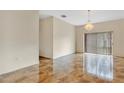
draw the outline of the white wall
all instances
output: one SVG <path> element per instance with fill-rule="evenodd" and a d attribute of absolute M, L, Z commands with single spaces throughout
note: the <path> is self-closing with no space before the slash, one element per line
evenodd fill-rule
<path fill-rule="evenodd" d="M 76 26 L 75 30 L 76 38 L 76 52 L 78 53 L 83 52 L 83 30 L 84 32 L 83 26 Z"/>
<path fill-rule="evenodd" d="M 39 62 L 39 49 L 38 45 L 39 41 L 38 42 L 39 36 L 38 38 L 39 30 L 39 18 L 38 11 L 0 11 L 0 74 L 9 72 L 25 67 L 35 64 L 38 64 Z"/>
<path fill-rule="evenodd" d="M 74 53 L 75 51 L 75 28 L 74 26 L 59 19 L 53 17 L 49 17 L 49 18 L 44 19 L 40 21 L 40 56 L 42 56 L 50 58 L 56 58 L 70 54 Z"/>
<path fill-rule="evenodd" d="M 59 19 L 55 18 L 54 19 L 54 25 L 53 30 L 54 28 L 53 33 L 53 57 L 56 58 L 70 54 L 75 53 L 75 28 L 74 26 Z"/>
<path fill-rule="evenodd" d="M 40 56 L 46 57 L 49 58 L 53 58 L 53 18 L 51 17 L 48 18 L 40 20 L 40 35 L 39 33 L 40 39 L 40 43 L 39 41 L 40 47 Z"/>
<path fill-rule="evenodd" d="M 113 44 L 114 43 L 113 47 L 113 51 L 115 56 L 124 56 L 124 51 L 123 53 L 124 49 L 124 19 L 119 20 L 111 21 L 99 23 L 94 24 L 95 28 L 91 31 L 85 31 L 83 27 L 84 26 L 80 26 L 76 27 L 76 50 L 77 52 L 81 52 L 85 51 L 83 49 L 83 42 L 84 44 L 83 40 L 83 37 L 84 33 L 88 33 L 99 32 L 104 32 L 113 31 L 113 42 L 114 40 Z"/>

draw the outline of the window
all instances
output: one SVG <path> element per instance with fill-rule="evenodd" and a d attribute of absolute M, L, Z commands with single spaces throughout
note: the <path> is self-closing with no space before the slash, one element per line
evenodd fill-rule
<path fill-rule="evenodd" d="M 103 32 L 105 33 L 101 32 L 103 33 L 91 33 L 85 34 L 85 52 L 87 53 L 102 54 L 106 54 L 111 55 L 112 53 L 112 37 L 111 32 Z"/>

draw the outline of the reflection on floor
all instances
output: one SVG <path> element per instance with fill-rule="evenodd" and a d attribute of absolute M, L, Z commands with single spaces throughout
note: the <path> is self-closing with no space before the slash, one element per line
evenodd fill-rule
<path fill-rule="evenodd" d="M 109 80 L 109 81 L 113 80 L 113 56 L 111 55 L 105 55 L 99 54 L 85 53 L 84 56 L 84 62 L 83 60 L 84 64 L 84 70 L 85 72 L 95 76 L 102 79 Z"/>
<path fill-rule="evenodd" d="M 91 55 L 89 57 L 87 53 L 83 59 L 83 54 L 73 54 L 71 55 L 70 55 L 53 60 L 41 58 L 40 60 L 40 64 L 39 64 L 29 67 L 13 72 L 6 74 L 0 76 L 0 82 L 26 82 L 24 83 L 31 82 L 48 82 L 46 83 L 55 82 L 66 83 L 70 82 L 75 83 L 75 82 L 79 83 L 98 82 L 96 83 L 103 82 L 124 82 L 124 58 L 116 57 L 115 56 L 113 62 L 111 59 L 111 62 L 107 62 L 107 60 L 109 61 L 109 58 L 104 59 L 106 57 L 102 56 L 101 57 L 102 59 L 97 59 L 97 60 L 95 63 L 93 60 L 93 58 L 89 59 L 89 58 Z M 91 60 L 93 61 L 92 63 L 88 60 Z M 96 58 L 94 59 L 95 61 L 96 59 Z M 91 66 L 92 64 L 93 68 Z M 87 59 L 88 61 L 86 62 Z"/>

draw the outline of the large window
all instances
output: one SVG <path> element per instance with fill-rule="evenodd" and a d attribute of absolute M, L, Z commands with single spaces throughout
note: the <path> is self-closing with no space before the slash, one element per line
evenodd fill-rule
<path fill-rule="evenodd" d="M 107 54 L 111 55 L 112 53 L 112 37 L 111 32 L 103 32 L 101 33 L 91 33 L 85 34 L 85 52 L 87 53 L 102 54 Z"/>

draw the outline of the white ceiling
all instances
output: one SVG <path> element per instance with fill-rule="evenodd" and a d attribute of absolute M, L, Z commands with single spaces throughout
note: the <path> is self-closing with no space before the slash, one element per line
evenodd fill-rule
<path fill-rule="evenodd" d="M 86 23 L 88 18 L 87 15 L 88 15 L 87 10 L 41 10 L 40 13 L 40 17 L 41 19 L 51 16 L 53 16 L 63 20 L 71 24 L 76 25 L 82 25 Z M 120 19 L 124 18 L 124 10 L 91 10 L 90 16 L 92 17 L 90 18 L 93 23 L 95 23 L 107 21 Z M 61 15 L 63 15 L 63 14 L 67 16 L 66 18 L 62 18 Z"/>

